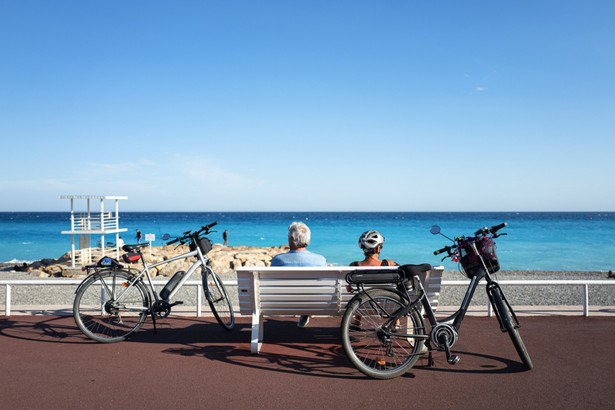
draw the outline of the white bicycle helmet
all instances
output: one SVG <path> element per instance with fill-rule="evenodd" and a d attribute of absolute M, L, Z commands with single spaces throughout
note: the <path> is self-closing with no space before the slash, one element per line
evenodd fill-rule
<path fill-rule="evenodd" d="M 368 230 L 361 234 L 358 242 L 360 248 L 364 250 L 364 252 L 370 252 L 376 249 L 380 245 L 384 244 L 384 238 L 378 231 L 374 230 Z"/>

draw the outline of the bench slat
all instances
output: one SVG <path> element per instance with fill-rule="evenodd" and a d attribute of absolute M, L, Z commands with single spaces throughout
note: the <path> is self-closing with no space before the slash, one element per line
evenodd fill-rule
<path fill-rule="evenodd" d="M 299 268 L 281 267 L 247 267 L 237 269 L 237 277 L 240 314 L 245 315 L 252 315 L 252 352 L 258 353 L 263 339 L 263 317 L 267 316 L 306 315 L 339 315 L 343 314 L 346 304 L 356 295 L 346 290 L 345 274 L 358 268 L 354 267 L 303 267 Z M 427 283 L 422 283 L 433 308 L 437 307 L 443 268 L 438 266 L 432 270 L 428 276 Z M 384 269 L 395 270 L 397 267 L 389 267 Z M 373 286 L 376 287 L 389 287 L 389 285 Z M 383 269 L 381 266 L 370 269 Z M 361 267 L 363 271 L 371 268 Z"/>

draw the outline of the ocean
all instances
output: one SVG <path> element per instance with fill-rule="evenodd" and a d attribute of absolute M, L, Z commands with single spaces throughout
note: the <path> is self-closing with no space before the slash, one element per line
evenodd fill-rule
<path fill-rule="evenodd" d="M 384 234 L 385 242 L 381 257 L 394 260 L 400 263 L 421 263 L 442 264 L 448 269 L 456 269 L 457 264 L 433 255 L 433 251 L 450 243 L 444 237 L 431 235 L 429 230 L 432 225 L 439 225 L 445 235 L 452 237 L 471 234 L 480 227 L 493 225 L 506 221 L 510 225 L 502 231 L 509 235 L 496 239 L 502 270 L 602 271 L 615 270 L 615 212 L 339 212 L 120 212 L 120 226 L 129 230 L 121 235 L 126 243 L 135 242 L 136 228 L 144 234 L 155 234 L 153 245 L 163 245 L 162 234 L 179 235 L 185 231 L 198 229 L 202 225 L 217 221 L 218 225 L 210 238 L 215 243 L 222 243 L 222 231 L 229 230 L 229 246 L 278 246 L 286 243 L 287 226 L 293 221 L 304 221 L 312 229 L 312 243 L 309 249 L 325 256 L 331 265 L 345 265 L 362 257 L 357 242 L 359 236 L 364 230 L 375 229 Z M 61 256 L 70 249 L 70 236 L 61 234 L 61 230 L 70 230 L 70 212 L 0 212 L 0 262 L 19 263 Z M 105 242 L 114 241 L 114 235 L 106 235 Z M 93 236 L 93 243 L 101 238 Z"/>

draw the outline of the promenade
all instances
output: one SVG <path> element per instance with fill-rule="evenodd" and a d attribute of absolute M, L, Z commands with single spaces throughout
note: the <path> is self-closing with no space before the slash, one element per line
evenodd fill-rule
<path fill-rule="evenodd" d="M 615 316 L 584 317 L 574 316 L 527 316 L 522 318 L 521 333 L 535 366 L 530 372 L 524 370 L 508 336 L 500 332 L 495 318 L 468 316 L 462 326 L 459 340 L 452 350 L 462 358 L 456 366 L 447 365 L 444 353 L 435 352 L 436 367 L 428 368 L 424 359 L 403 377 L 386 381 L 369 379 L 354 369 L 345 357 L 338 333 L 339 318 L 314 318 L 307 329 L 298 329 L 294 318 L 275 318 L 266 320 L 265 342 L 260 355 L 250 354 L 250 326 L 248 318 L 240 318 L 235 331 L 226 332 L 211 318 L 175 317 L 159 321 L 158 334 L 153 334 L 151 320 L 129 341 L 113 344 L 99 344 L 86 339 L 75 326 L 71 316 L 20 316 L 0 317 L 0 378 L 3 407 L 13 409 L 107 409 L 148 409 L 161 408 L 196 409 L 219 408 L 246 409 L 347 409 L 400 408 L 455 409 L 496 407 L 500 409 L 578 408 L 605 409 L 615 407 L 615 379 L 613 375 L 615 340 Z"/>

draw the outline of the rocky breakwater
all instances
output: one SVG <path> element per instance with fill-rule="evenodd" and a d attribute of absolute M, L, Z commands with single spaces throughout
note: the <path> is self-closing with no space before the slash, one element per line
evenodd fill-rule
<path fill-rule="evenodd" d="M 276 255 L 288 251 L 288 246 L 270 247 L 226 246 L 215 244 L 207 256 L 210 258 L 212 267 L 216 272 L 222 275 L 232 273 L 237 267 L 250 266 L 269 266 L 272 258 Z M 40 277 L 64 277 L 71 278 L 84 275 L 79 265 L 76 269 L 71 267 L 71 257 L 69 252 L 57 259 L 44 259 L 30 264 L 26 267 L 19 267 L 19 269 Z M 145 261 L 149 264 L 169 259 L 188 251 L 186 246 L 165 245 L 152 247 L 150 256 L 150 249 L 144 247 L 143 254 Z M 187 258 L 153 268 L 150 272 L 153 276 L 170 276 L 179 270 L 187 271 L 193 262 L 194 258 Z M 98 261 L 102 256 L 101 249 L 92 249 L 92 262 Z M 126 264 L 120 256 L 118 260 L 125 266 L 137 269 L 141 268 L 141 262 L 134 264 Z M 105 254 L 111 257 L 116 257 L 115 251 L 107 250 Z"/>

